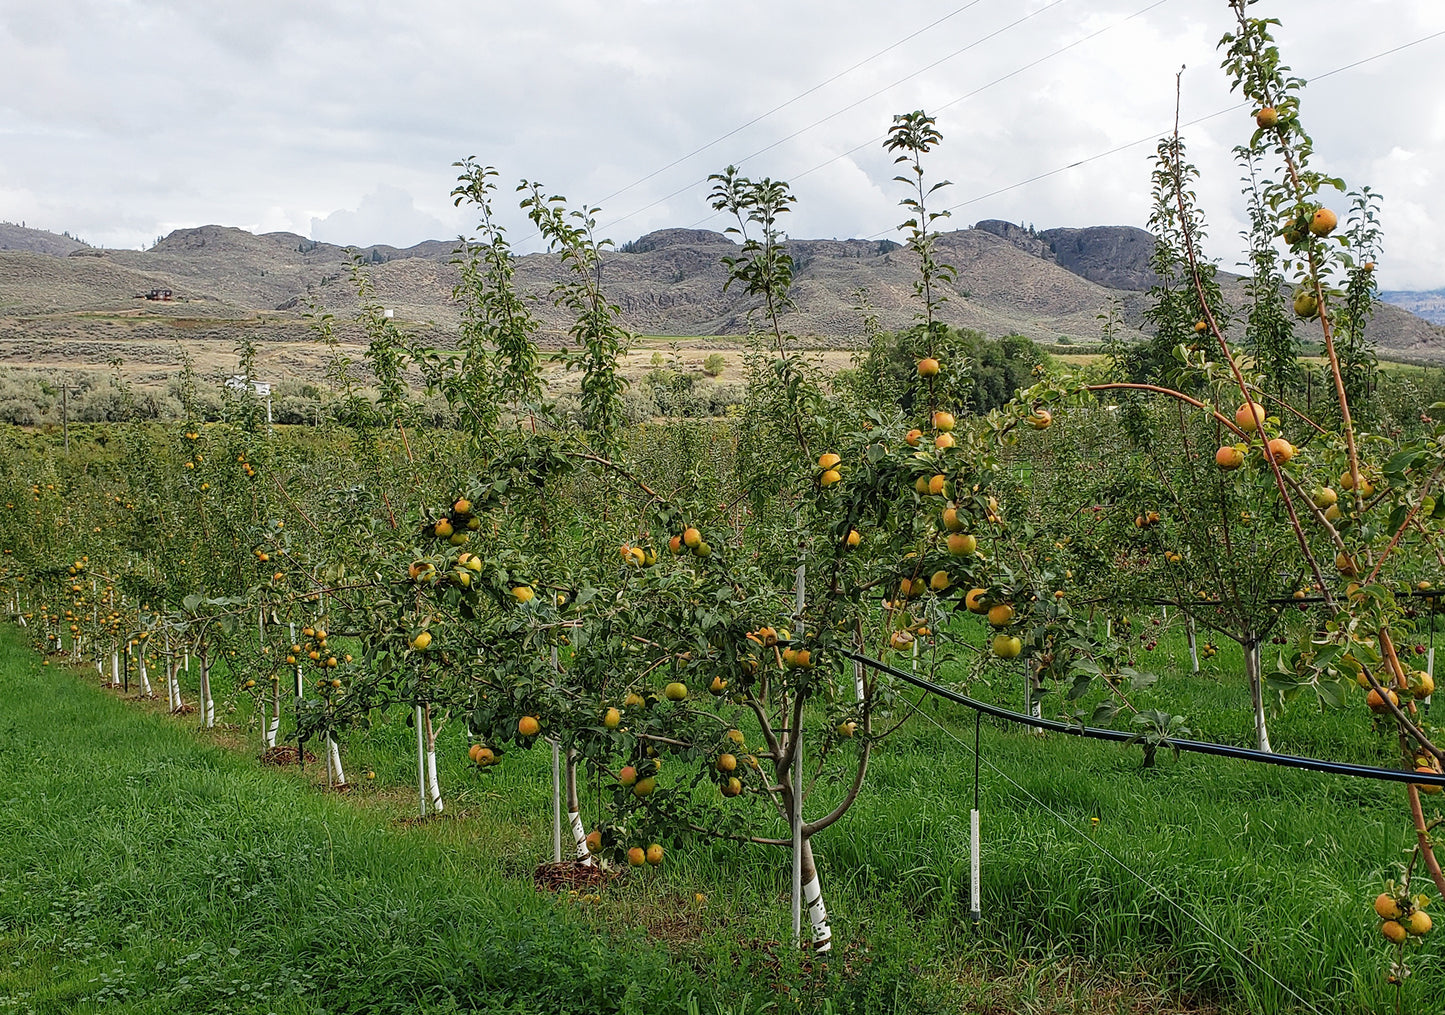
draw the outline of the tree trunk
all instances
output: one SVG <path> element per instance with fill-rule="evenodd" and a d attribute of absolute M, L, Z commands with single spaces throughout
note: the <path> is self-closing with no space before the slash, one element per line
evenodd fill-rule
<path fill-rule="evenodd" d="M 336 740 L 328 732 L 327 739 L 328 766 L 335 785 L 340 786 L 346 786 L 346 778 L 342 766 L 339 751 L 339 746 Z"/>
<path fill-rule="evenodd" d="M 831 929 L 822 895 L 820 880 L 816 867 L 810 837 L 803 840 L 802 873 L 802 895 L 812 934 L 812 945 L 816 952 L 829 952 L 831 948 Z"/>
<path fill-rule="evenodd" d="M 438 814 L 443 811 L 444 807 L 437 775 L 436 758 L 435 735 L 431 719 L 430 705 L 428 702 L 423 711 L 426 743 L 426 772 L 432 810 Z"/>
<path fill-rule="evenodd" d="M 200 666 L 200 673 L 201 697 L 203 701 L 203 724 L 205 728 L 213 728 L 215 723 L 215 712 L 210 681 L 210 656 L 203 646 L 199 652 Z"/>
<path fill-rule="evenodd" d="M 1186 616 L 1186 630 L 1192 666 L 1192 672 L 1196 674 L 1200 672 L 1200 666 L 1197 646 L 1196 629 L 1193 616 Z"/>
<path fill-rule="evenodd" d="M 1246 673 L 1249 681 L 1258 750 L 1265 752 L 1272 752 L 1268 734 L 1264 704 L 1259 642 L 1251 640 L 1243 644 Z"/>
<path fill-rule="evenodd" d="M 168 687 L 172 711 L 179 711 L 184 707 L 179 678 L 179 661 L 178 657 L 172 657 L 169 661 Z"/>
<path fill-rule="evenodd" d="M 426 738 L 423 717 L 423 706 L 420 702 L 414 705 L 414 723 L 417 739 L 417 758 L 418 764 L 417 771 L 419 798 L 419 818 L 425 818 L 427 814 L 426 745 Z"/>
<path fill-rule="evenodd" d="M 148 698 L 153 696 L 153 691 L 149 681 L 145 654 L 145 642 L 140 642 L 136 649 L 136 654 L 138 677 L 142 696 Z"/>
<path fill-rule="evenodd" d="M 1029 717 L 1036 719 L 1042 719 L 1041 680 L 1036 676 L 1031 674 L 1026 677 L 1026 695 Z M 1034 726 L 1031 730 L 1034 736 L 1042 737 L 1046 734 L 1042 727 Z"/>
<path fill-rule="evenodd" d="M 277 742 L 281 717 L 281 698 L 279 677 L 272 679 L 271 692 L 272 714 L 266 724 L 264 739 L 264 744 L 267 749 L 274 748 Z M 267 720 L 265 714 L 266 710 L 263 705 L 263 720 Z"/>
<path fill-rule="evenodd" d="M 566 799 L 572 836 L 577 860 L 582 864 L 592 866 L 593 862 L 586 840 L 586 833 L 580 812 L 580 805 L 577 784 L 577 754 L 569 748 L 566 759 Z"/>

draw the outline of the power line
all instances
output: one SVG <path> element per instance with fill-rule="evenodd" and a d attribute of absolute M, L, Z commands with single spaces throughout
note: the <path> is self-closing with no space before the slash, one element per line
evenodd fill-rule
<path fill-rule="evenodd" d="M 1171 127 L 1057 167 L 947 207 L 946 211 L 954 211 L 1042 180 L 1156 140 L 1173 129 Z M 1316 82 L 1422 44 L 1445 35 L 1444 29 L 1390 48 L 1319 74 L 1309 79 Z M 794 181 L 811 174 L 877 143 L 888 135 L 881 136 L 847 150 L 793 177 Z M 1181 128 L 1191 127 L 1245 107 L 1247 103 L 1240 102 L 1181 124 Z M 892 227 L 863 238 L 871 240 L 880 238 L 895 231 Z M 713 213 L 689 227 L 695 228 L 717 216 Z M 976 93 L 980 89 L 945 104 L 952 105 Z M 1129 17 L 1136 17 L 1145 12 L 1141 11 Z"/>
<path fill-rule="evenodd" d="M 741 164 L 767 152 L 853 109 L 989 40 L 1058 6 L 1067 0 L 1053 0 L 1047 5 L 1004 26 L 976 40 L 866 96 L 813 122 L 774 142 L 740 159 L 732 160 L 734 164 Z M 706 183 L 707 177 L 684 186 L 644 206 L 605 223 L 605 227 L 610 227 L 646 211 Z"/>
<path fill-rule="evenodd" d="M 1170 0 L 1157 0 L 1147 6 L 1121 19 L 1061 47 L 1027 64 L 1023 65 L 937 107 L 936 111 L 952 107 L 1023 72 L 1120 26 L 1153 10 Z M 846 150 L 803 172 L 790 177 L 794 182 L 821 170 L 841 160 L 875 145 L 887 138 L 885 133 Z M 706 216 L 688 228 L 693 228 L 714 218 L 717 212 Z M 680 191 L 661 199 L 657 204 L 676 196 Z M 892 231 L 891 228 L 868 239 L 873 239 Z"/>
<path fill-rule="evenodd" d="M 1415 46 L 1438 37 L 1445 36 L 1445 30 L 1441 30 L 1362 59 L 1336 68 L 1309 80 L 1317 81 L 1375 60 Z"/>
<path fill-rule="evenodd" d="M 1044 56 L 996 78 L 984 85 L 951 100 L 936 108 L 935 113 L 956 105 L 1029 69 L 1151 11 L 1169 0 L 1157 0 L 1148 6 L 1122 19 L 1068 44 Z M 792 178 L 799 179 L 818 171 L 830 164 L 887 139 L 887 134 L 883 134 L 853 148 Z"/>
<path fill-rule="evenodd" d="M 1038 181 L 1158 139 L 1164 134 L 1172 131 L 1173 127 L 1092 155 L 948 207 L 944 210 L 953 211 L 1019 188 Z M 1319 81 L 1445 35 L 1444 29 L 1335 68 L 1309 79 L 1313 81 Z M 1181 124 L 1181 128 L 1194 126 L 1245 107 L 1248 103 L 1240 102 Z M 866 238 L 875 239 L 894 231 L 889 229 Z"/>
<path fill-rule="evenodd" d="M 1074 161 L 947 207 L 946 211 L 954 211 L 1156 140 L 1172 127 Z M 762 154 L 924 72 L 1020 23 L 1045 12 L 1065 0 L 1054 2 L 888 86 L 789 135 L 737 161 L 741 163 Z M 1169 0 L 1156 0 L 1155 3 L 958 97 L 937 108 L 948 108 L 1039 64 L 1146 13 Z M 612 196 L 622 193 L 701 152 L 763 118 L 933 27 L 929 25 L 887 48 L 727 134 L 616 192 Z M 1444 36 L 1444 29 L 1334 68 L 1308 80 L 1319 81 Z M 873 145 L 887 137 L 883 134 L 857 145 L 795 176 L 793 180 L 801 179 Z M 673 192 L 605 224 L 610 227 L 642 213 L 707 182 L 705 177 Z M 1238 103 L 1183 123 L 1181 127 L 1191 127 L 1242 108 L 1247 103 Z M 716 218 L 715 211 L 692 223 L 688 228 L 696 228 Z M 933 23 L 937 25 L 979 2 L 975 0 Z M 864 238 L 877 239 L 895 231 L 889 228 Z M 521 241 L 525 242 L 539 235 L 535 233 Z"/>
<path fill-rule="evenodd" d="M 880 50 L 733 129 L 601 199 L 600 204 L 604 204 L 726 140 L 860 68 L 975 6 L 984 0 L 971 1 Z"/>

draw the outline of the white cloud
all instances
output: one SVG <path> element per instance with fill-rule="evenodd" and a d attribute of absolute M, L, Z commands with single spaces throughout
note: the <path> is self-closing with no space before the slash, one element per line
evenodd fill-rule
<path fill-rule="evenodd" d="M 533 232 L 513 203 L 509 187 L 523 175 L 581 202 L 606 204 L 601 223 L 619 242 L 656 227 L 692 224 L 707 217 L 705 176 L 741 159 L 748 174 L 797 179 L 799 206 L 787 228 L 795 236 L 867 236 L 898 222 L 892 160 L 872 142 L 903 109 L 936 108 L 947 140 L 930 160 L 930 175 L 951 178 L 956 225 L 994 216 L 1048 226 L 1145 223 L 1152 142 L 1070 168 L 1102 151 L 1166 131 L 1173 120 L 1175 71 L 1185 63 L 1184 121 L 1234 105 L 1214 44 L 1232 23 L 1226 0 L 1171 0 L 1131 19 L 1149 0 L 983 1 L 741 130 L 744 125 L 966 2 L 830 0 L 708 2 L 704 0 L 536 0 L 528 5 L 261 0 L 243 5 L 137 0 L 121 5 L 98 0 L 0 1 L 0 217 L 36 219 L 111 245 L 146 245 L 169 224 L 251 224 L 364 244 L 450 238 L 470 223 L 448 203 L 454 161 L 472 153 L 503 171 L 497 206 L 519 241 Z M 1445 5 L 1436 0 L 1369 0 L 1323 7 L 1317 0 L 1261 0 L 1251 13 L 1283 19 L 1277 33 L 1286 62 L 1308 79 L 1305 114 L 1316 139 L 1317 165 L 1385 194 L 1386 249 L 1380 280 L 1388 287 L 1445 285 L 1445 260 L 1434 237 L 1445 229 L 1432 188 L 1445 151 L 1445 36 L 1322 80 L 1322 73 L 1445 28 Z M 1188 127 L 1189 149 L 1205 175 L 1198 191 L 1211 223 L 1210 251 L 1232 265 L 1244 216 L 1231 149 L 1249 136 L 1246 110 Z M 1391 159 L 1397 147 L 1413 154 L 1409 167 Z"/>
<path fill-rule="evenodd" d="M 356 210 L 339 209 L 324 217 L 312 217 L 310 221 L 310 235 L 312 239 L 341 245 L 366 246 L 382 242 L 396 247 L 407 247 L 424 240 L 448 238 L 450 232 L 440 219 L 417 208 L 412 195 L 398 188 L 380 184 L 376 189 L 362 197 Z"/>

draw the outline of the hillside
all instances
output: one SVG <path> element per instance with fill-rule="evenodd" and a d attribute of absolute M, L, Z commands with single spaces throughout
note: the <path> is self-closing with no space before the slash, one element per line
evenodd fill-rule
<path fill-rule="evenodd" d="M 285 232 L 256 235 L 233 227 L 211 225 L 174 231 L 147 251 L 95 249 L 55 234 L 6 225 L 0 235 L 23 249 L 0 249 L 0 363 L 106 365 L 120 358 L 145 384 L 163 381 L 185 348 L 198 363 L 220 370 L 243 335 L 262 345 L 264 366 L 280 375 L 319 376 L 323 358 L 304 317 L 313 304 L 344 319 L 355 307 L 348 250 Z M 1018 333 L 1046 342 L 1081 343 L 1097 340 L 1099 310 L 1117 300 L 1131 329 L 1142 328 L 1153 241 L 1147 232 L 1125 226 L 1035 231 L 993 219 L 939 236 L 939 255 L 959 270 L 940 315 L 949 323 L 995 335 Z M 641 334 L 697 338 L 746 334 L 750 304 L 737 289 L 725 293 L 723 257 L 740 249 L 726 235 L 705 230 L 664 229 L 626 244 L 605 258 L 604 286 L 631 329 Z M 824 346 L 847 347 L 862 339 L 865 306 L 885 329 L 912 322 L 915 269 L 911 255 L 892 240 L 799 240 L 788 243 L 795 262 L 795 306 L 785 322 L 793 333 Z M 445 345 L 460 323 L 451 295 L 458 278 L 452 242 L 428 241 L 407 249 L 376 245 L 360 251 L 380 301 Z M 1380 305 L 1373 334 L 1382 352 L 1445 360 L 1445 331 L 1395 305 Z M 562 273 L 555 256 L 536 254 L 519 259 L 517 281 L 548 330 L 544 343 L 558 344 L 569 323 L 546 295 Z M 1227 297 L 1238 303 L 1245 299 L 1238 276 L 1220 273 Z M 170 302 L 143 298 L 156 289 L 172 291 Z M 343 341 L 360 339 L 342 328 Z"/>
<path fill-rule="evenodd" d="M 1431 291 L 1386 291 L 1381 293 L 1381 298 L 1387 302 L 1412 313 L 1436 325 L 1445 325 L 1445 288 Z"/>
<path fill-rule="evenodd" d="M 0 220 L 0 251 L 23 251 L 63 257 L 78 249 L 87 249 L 88 245 L 65 234 L 57 234 L 44 230 L 28 228 L 21 224 Z"/>

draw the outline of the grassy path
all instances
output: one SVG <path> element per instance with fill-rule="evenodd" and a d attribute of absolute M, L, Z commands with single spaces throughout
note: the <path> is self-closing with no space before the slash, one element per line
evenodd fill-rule
<path fill-rule="evenodd" d="M 546 751 L 519 752 L 485 774 L 462 766 L 463 739 L 451 728 L 443 762 L 448 816 L 412 825 L 405 727 L 384 723 L 348 745 L 349 770 L 375 765 L 384 788 L 343 796 L 320 793 L 313 778 L 258 766 L 253 738 L 240 729 L 209 732 L 93 686 L 90 674 L 41 663 L 12 628 L 0 627 L 0 1012 L 240 1013 L 481 1012 L 689 1013 L 744 1015 L 775 1010 L 828 1013 L 1372 1012 L 1394 1010 L 1368 900 L 1409 839 L 1397 793 L 1357 782 L 1186 756 L 1140 772 L 1135 750 L 984 725 L 985 923 L 976 929 L 967 916 L 967 809 L 972 787 L 972 714 L 932 706 L 883 751 L 854 814 L 818 840 L 840 950 L 828 967 L 810 967 L 776 942 L 786 916 L 786 871 L 777 852 L 702 845 L 676 851 L 664 868 L 618 882 L 595 901 L 535 892 L 529 874 L 549 848 Z M 1431 939 L 1413 960 L 1405 1010 L 1424 1011 L 1441 995 L 1440 941 Z M 1303 746 L 1369 748 L 1337 718 L 1299 714 L 1283 725 Z M 1210 733 L 1236 712 L 1236 688 L 1203 678 L 1187 685 Z"/>
<path fill-rule="evenodd" d="M 477 1010 L 488 1012 L 674 1010 L 697 979 L 690 969 L 631 931 L 600 932 L 594 919 L 502 872 L 502 857 L 460 851 L 451 836 L 400 827 L 375 809 L 319 794 L 305 782 L 261 767 L 249 756 L 202 743 L 190 728 L 148 714 L 39 661 L 6 628 L 0 644 L 0 1012 L 377 1012 Z"/>

